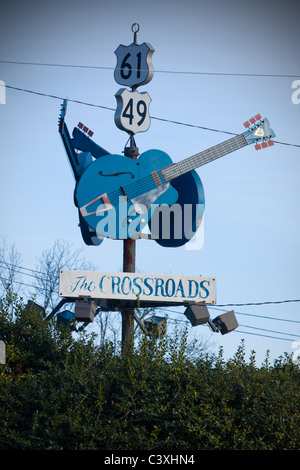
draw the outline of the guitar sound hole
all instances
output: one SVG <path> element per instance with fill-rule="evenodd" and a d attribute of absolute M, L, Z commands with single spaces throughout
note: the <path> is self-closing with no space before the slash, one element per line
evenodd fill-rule
<path fill-rule="evenodd" d="M 101 171 L 98 171 L 98 173 L 100 176 L 107 177 L 113 177 L 122 175 L 127 174 L 131 175 L 131 178 L 134 179 L 135 177 L 135 175 L 131 172 L 119 172 L 111 174 L 105 174 Z"/>

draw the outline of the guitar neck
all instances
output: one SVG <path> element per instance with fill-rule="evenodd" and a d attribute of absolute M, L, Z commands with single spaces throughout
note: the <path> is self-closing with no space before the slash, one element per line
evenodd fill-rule
<path fill-rule="evenodd" d="M 244 134 L 240 134 L 222 143 L 216 145 L 210 148 L 185 159 L 178 163 L 172 164 L 162 169 L 161 173 L 166 183 L 174 179 L 183 174 L 195 169 L 221 157 L 226 155 L 239 149 L 249 144 L 248 143 L 244 136 Z"/>

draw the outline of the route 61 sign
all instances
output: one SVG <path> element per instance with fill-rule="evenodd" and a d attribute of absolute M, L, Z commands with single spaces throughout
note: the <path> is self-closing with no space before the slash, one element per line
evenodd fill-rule
<path fill-rule="evenodd" d="M 129 46 L 119 45 L 115 52 L 117 59 L 117 64 L 114 73 L 114 77 L 116 82 L 121 85 L 136 88 L 147 83 L 152 79 L 154 71 L 152 64 L 152 55 L 154 51 L 153 47 L 148 43 L 145 42 L 139 45 L 133 43 Z"/>
<path fill-rule="evenodd" d="M 115 123 L 118 128 L 131 134 L 147 131 L 150 126 L 149 106 L 151 101 L 151 99 L 147 92 L 140 93 L 137 91 L 130 91 L 125 88 L 121 88 L 115 95 L 117 102 L 117 107 L 115 115 Z"/>

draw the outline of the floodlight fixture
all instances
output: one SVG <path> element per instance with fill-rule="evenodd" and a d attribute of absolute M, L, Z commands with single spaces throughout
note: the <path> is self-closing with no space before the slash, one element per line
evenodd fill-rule
<path fill-rule="evenodd" d="M 96 312 L 97 307 L 96 303 L 92 300 L 88 298 L 84 298 L 76 300 L 75 307 L 75 317 L 77 321 L 81 321 L 89 323 L 89 322 L 93 322 Z"/>
<path fill-rule="evenodd" d="M 154 336 L 158 338 L 162 338 L 166 333 L 167 321 L 165 317 L 154 316 L 144 320 L 144 329 L 147 335 L 150 336 Z"/>
<path fill-rule="evenodd" d="M 76 325 L 77 323 L 74 312 L 68 310 L 64 310 L 64 311 L 58 313 L 56 318 L 56 322 L 57 326 L 68 327 L 69 327 L 71 331 L 76 331 Z"/>
<path fill-rule="evenodd" d="M 24 308 L 28 311 L 32 310 L 37 312 L 40 317 L 43 318 L 45 317 L 46 313 L 44 308 L 38 304 L 33 301 L 29 300 Z"/>
<path fill-rule="evenodd" d="M 218 331 L 223 335 L 228 333 L 236 329 L 239 325 L 233 310 L 228 312 L 227 312 L 217 317 L 211 322 Z"/>
<path fill-rule="evenodd" d="M 208 322 L 210 318 L 210 315 L 207 307 L 205 303 L 200 303 L 202 304 L 190 304 L 188 308 L 185 310 L 184 314 L 188 319 L 191 322 L 192 326 L 196 326 L 201 325 Z"/>

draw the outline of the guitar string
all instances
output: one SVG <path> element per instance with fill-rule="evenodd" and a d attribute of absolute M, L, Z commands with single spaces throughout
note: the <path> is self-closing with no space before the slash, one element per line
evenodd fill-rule
<path fill-rule="evenodd" d="M 177 173 L 181 174 L 182 171 L 193 169 L 196 161 L 198 166 L 202 166 L 209 161 L 218 158 L 226 153 L 233 151 L 240 147 L 240 142 L 236 141 L 234 146 L 232 145 L 233 141 L 229 142 L 227 141 L 226 145 L 223 143 L 213 147 L 210 149 L 199 153 L 183 161 L 178 164 L 173 164 L 173 165 L 162 170 L 163 176 L 169 179 L 177 168 Z M 212 157 L 212 153 L 214 153 L 213 159 Z"/>
<path fill-rule="evenodd" d="M 183 161 L 183 163 L 190 165 L 190 164 L 194 165 L 194 162 L 199 160 L 199 157 L 201 157 L 199 162 L 200 166 L 201 166 L 212 160 L 231 152 L 239 148 L 240 148 L 241 144 L 240 140 L 240 136 L 238 136 L 225 142 L 219 144 L 209 149 L 199 153 L 191 157 L 187 161 Z M 215 155 L 212 157 L 212 153 Z"/>
<path fill-rule="evenodd" d="M 144 192 L 147 192 L 147 189 L 153 189 L 150 187 L 153 180 L 151 175 L 147 175 L 140 180 L 136 182 L 132 183 L 128 185 L 124 188 L 129 200 L 130 199 L 134 198 L 130 195 L 128 194 L 133 188 L 133 186 L 140 186 L 141 182 L 146 180 L 149 179 L 149 182 L 145 184 L 143 188 Z M 119 201 L 119 197 L 121 196 L 126 197 L 121 188 L 118 188 L 107 195 L 109 200 L 112 205 L 113 206 L 117 205 Z"/>
<path fill-rule="evenodd" d="M 234 142 L 228 141 L 203 152 L 197 154 L 190 158 L 186 161 L 181 162 L 179 165 L 179 171 L 184 170 L 184 171 L 192 169 L 197 165 L 198 167 L 203 165 L 218 158 L 231 152 L 239 148 L 245 144 L 240 144 L 239 138 L 234 138 L 235 140 Z"/>

